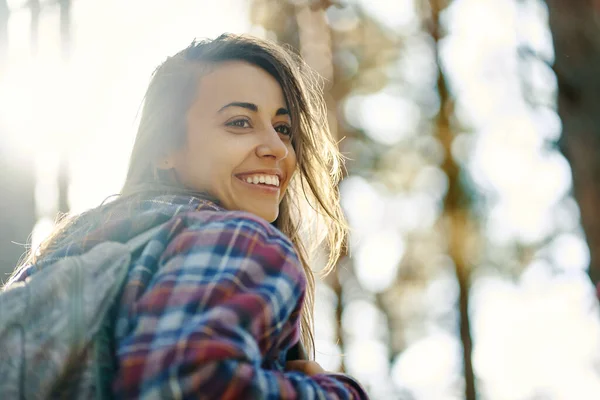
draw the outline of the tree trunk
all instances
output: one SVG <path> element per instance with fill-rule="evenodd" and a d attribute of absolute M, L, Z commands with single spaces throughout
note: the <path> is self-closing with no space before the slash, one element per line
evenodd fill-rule
<path fill-rule="evenodd" d="M 10 11 L 6 0 L 0 0 L 0 76 L 2 76 L 4 71 L 5 66 L 7 59 L 8 37 L 8 27 L 9 13 Z"/>
<path fill-rule="evenodd" d="M 444 204 L 446 235 L 448 239 L 448 253 L 455 266 L 455 272 L 459 286 L 459 300 L 460 334 L 463 350 L 463 369 L 465 385 L 465 400 L 476 400 L 477 396 L 472 360 L 472 340 L 470 328 L 469 307 L 470 277 L 470 266 L 466 254 L 466 248 L 465 244 L 468 237 L 470 224 L 467 198 L 460 180 L 460 169 L 450 152 L 454 138 L 449 119 L 453 106 L 448 90 L 445 78 L 441 68 L 438 48 L 438 79 L 437 83 L 440 100 L 440 109 L 437 119 L 437 134 L 445 150 L 445 157 L 442 167 L 448 178 L 448 189 Z M 430 30 L 437 47 L 442 37 L 440 26 L 440 14 L 446 7 L 448 3 L 444 0 L 431 0 L 431 11 Z"/>
<path fill-rule="evenodd" d="M 598 73 L 600 66 L 600 28 L 599 21 L 600 0 L 547 0 L 556 56 L 554 68 L 558 81 L 559 94 L 558 99 L 558 111 L 563 123 L 563 132 L 558 146 L 571 164 L 573 183 L 573 194 L 579 205 L 582 224 L 590 251 L 589 275 L 594 285 L 600 282 L 600 115 L 600 77 Z"/>
<path fill-rule="evenodd" d="M 60 23 L 61 51 L 64 62 L 68 62 L 70 58 L 71 48 L 71 0 L 59 0 L 60 12 Z M 64 148 L 60 155 L 61 159 L 59 165 L 58 182 L 57 180 L 59 197 L 58 200 L 58 209 L 61 214 L 67 213 L 69 209 L 68 193 L 70 180 L 69 178 L 68 161 L 68 151 Z"/>
<path fill-rule="evenodd" d="M 6 131 L 0 126 L 0 186 L 2 190 L 0 196 L 0 286 L 5 282 L 26 249 L 24 245 L 28 240 L 35 223 L 35 214 L 34 191 L 35 184 L 33 167 L 30 158 L 16 152 L 10 143 L 6 138 L 10 135 L 18 135 L 19 132 Z M 6 51 L 8 44 L 8 23 L 10 12 L 6 1 L 0 0 L 0 79 L 4 78 L 2 72 L 8 61 Z M 34 17 L 32 13 L 32 32 L 34 28 Z"/>

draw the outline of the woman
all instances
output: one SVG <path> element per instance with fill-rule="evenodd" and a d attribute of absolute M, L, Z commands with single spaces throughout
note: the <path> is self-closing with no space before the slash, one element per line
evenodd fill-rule
<path fill-rule="evenodd" d="M 124 187 L 119 198 L 67 222 L 29 259 L 28 266 L 13 279 L 22 280 L 59 257 L 81 253 L 105 240 L 125 241 L 155 226 L 165 224 L 132 263 L 120 300 L 114 311 L 115 374 L 112 387 L 115 397 L 240 399 L 277 398 L 367 398 L 360 386 L 346 375 L 327 373 L 316 362 L 303 359 L 290 361 L 290 354 L 304 348 L 313 354 L 312 323 L 314 279 L 306 260 L 310 247 L 301 234 L 306 230 L 300 215 L 303 203 L 311 206 L 327 223 L 330 258 L 326 269 L 331 269 L 340 253 L 345 236 L 345 226 L 336 188 L 340 175 L 341 159 L 327 126 L 322 96 L 315 78 L 296 56 L 279 46 L 248 37 L 224 35 L 212 41 L 197 42 L 165 61 L 155 72 L 148 89 Z"/>

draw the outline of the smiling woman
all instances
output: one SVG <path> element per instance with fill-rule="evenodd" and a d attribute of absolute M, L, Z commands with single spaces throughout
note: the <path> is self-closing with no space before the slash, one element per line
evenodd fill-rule
<path fill-rule="evenodd" d="M 319 398 L 361 399 L 367 396 L 358 383 L 346 375 L 328 373 L 306 355 L 313 357 L 312 325 L 314 278 L 307 261 L 311 246 L 300 234 L 304 225 L 312 222 L 300 214 L 304 203 L 311 205 L 328 224 L 329 271 L 340 255 L 347 231 L 339 202 L 337 184 L 340 177 L 341 156 L 327 126 L 321 90 L 312 73 L 295 54 L 275 44 L 249 37 L 224 35 L 216 39 L 192 43 L 189 47 L 166 60 L 155 72 L 148 89 L 126 179 L 121 194 L 114 200 L 64 222 L 15 274 L 7 286 L 26 280 L 61 258 L 86 253 L 97 244 L 109 241 L 125 242 L 152 232 L 152 239 L 133 255 L 120 297 L 108 316 L 110 352 L 102 361 L 100 380 L 92 374 L 82 373 L 83 382 L 67 389 L 87 398 L 90 390 L 121 398 L 189 398 L 240 399 Z M 81 369 L 91 369 L 99 352 L 91 351 Z"/>

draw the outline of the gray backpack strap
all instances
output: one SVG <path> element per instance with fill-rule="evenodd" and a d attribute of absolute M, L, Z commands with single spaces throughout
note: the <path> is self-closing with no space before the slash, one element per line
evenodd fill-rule
<path fill-rule="evenodd" d="M 166 224 L 166 222 L 145 231 L 139 234 L 131 239 L 124 244 L 130 249 L 131 253 L 134 253 L 149 242 Z"/>
<path fill-rule="evenodd" d="M 115 312 L 114 308 L 118 303 L 116 298 L 112 308 L 106 315 L 94 339 L 95 370 L 96 398 L 99 400 L 112 398 L 112 391 L 111 387 L 114 379 L 115 369 L 114 363 L 115 357 L 113 353 L 111 344 L 115 321 L 113 320 Z M 139 250 L 149 242 L 167 223 L 163 223 L 145 231 L 129 240 L 125 244 L 132 255 Z M 117 298 L 120 297 L 122 290 L 126 280 L 127 271 L 123 271 L 123 276 L 119 285 Z"/>

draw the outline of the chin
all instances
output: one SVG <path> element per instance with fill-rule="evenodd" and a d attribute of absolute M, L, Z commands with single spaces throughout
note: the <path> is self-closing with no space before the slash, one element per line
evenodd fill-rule
<path fill-rule="evenodd" d="M 272 213 L 268 213 L 267 215 L 258 215 L 261 217 L 267 221 L 267 222 L 272 223 L 277 219 L 278 215 L 277 211 Z"/>
<path fill-rule="evenodd" d="M 279 213 L 279 210 L 263 210 L 265 209 L 260 210 L 256 209 L 246 209 L 246 211 L 251 213 L 266 220 L 266 221 L 270 223 L 274 222 L 277 218 Z"/>

